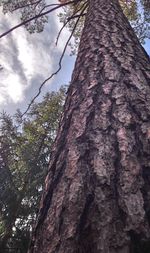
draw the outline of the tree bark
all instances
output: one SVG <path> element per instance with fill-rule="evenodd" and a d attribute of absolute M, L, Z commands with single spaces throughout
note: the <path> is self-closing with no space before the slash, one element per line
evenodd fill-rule
<path fill-rule="evenodd" d="M 64 113 L 55 143 L 53 154 L 42 200 L 39 216 L 34 233 L 30 251 L 36 253 L 133 253 L 150 252 L 150 174 L 150 85 L 149 80 L 150 72 L 149 57 L 141 46 L 128 21 L 124 15 L 117 0 L 90 0 L 77 58 L 64 109 Z"/>

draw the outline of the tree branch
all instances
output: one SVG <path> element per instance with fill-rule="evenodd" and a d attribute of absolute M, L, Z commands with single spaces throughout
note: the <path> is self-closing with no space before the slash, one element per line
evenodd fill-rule
<path fill-rule="evenodd" d="M 7 31 L 0 35 L 0 39 L 1 38 L 7 35 L 18 28 L 26 24 L 35 19 L 37 19 L 54 11 L 64 6 L 68 6 L 67 5 L 75 3 L 75 0 L 71 1 L 70 1 L 63 4 L 56 4 L 57 6 L 51 9 L 37 15 L 35 15 L 35 16 L 28 19 L 24 21 L 13 27 Z"/>
<path fill-rule="evenodd" d="M 85 11 L 86 7 L 87 7 L 87 0 L 81 7 L 81 8 L 75 11 L 72 15 L 73 16 L 68 17 L 68 18 L 64 24 L 63 25 L 59 32 L 57 37 L 56 40 L 56 46 L 58 43 L 58 41 L 61 34 L 63 30 L 66 26 L 72 19 L 77 18 L 80 16 L 80 17 L 83 16 L 83 6 Z M 75 15 L 80 11 L 81 11 L 79 15 Z M 84 8 L 85 3 L 86 5 Z"/>
<path fill-rule="evenodd" d="M 80 16 L 79 16 L 76 22 L 70 35 L 66 43 L 63 51 L 59 61 L 59 66 L 57 70 L 53 73 L 46 79 L 45 78 L 44 82 L 40 85 L 39 90 L 35 97 L 32 99 L 24 113 L 21 116 L 21 118 L 28 112 L 31 106 L 39 95 L 40 95 L 42 89 L 46 82 L 47 82 L 55 75 L 61 70 L 62 66 L 62 61 L 68 45 L 72 37 L 75 30 L 80 19 Z"/>

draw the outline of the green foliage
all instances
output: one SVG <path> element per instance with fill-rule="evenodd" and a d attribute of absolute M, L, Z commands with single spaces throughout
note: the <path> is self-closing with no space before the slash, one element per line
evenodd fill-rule
<path fill-rule="evenodd" d="M 125 14 L 128 18 L 130 21 L 134 21 L 137 20 L 138 16 L 138 5 L 136 0 L 127 1 L 123 0 L 119 0 L 122 8 Z"/>
<path fill-rule="evenodd" d="M 130 22 L 142 44 L 146 38 L 150 38 L 150 25 L 149 27 L 150 19 L 150 7 L 149 0 L 119 0 L 122 8 L 125 14 Z M 89 0 L 74 0 L 74 3 L 67 5 L 63 7 L 64 11 L 60 11 L 60 16 L 59 14 L 60 21 L 64 23 L 69 29 L 72 33 L 78 17 L 80 14 L 80 19 L 76 28 L 73 34 L 74 36 L 74 42 L 70 44 L 72 49 L 72 53 L 75 54 L 78 47 L 83 26 L 87 9 Z M 47 4 L 45 0 L 0 0 L 0 4 L 3 8 L 3 12 L 5 13 L 17 11 L 19 13 L 20 17 L 23 22 L 30 18 L 38 15 L 52 8 L 53 4 Z M 42 32 L 46 23 L 48 22 L 48 15 L 43 15 L 25 24 L 26 29 L 31 33 L 36 32 Z M 58 0 L 62 3 L 68 2 L 65 0 Z"/>
<path fill-rule="evenodd" d="M 32 226 L 35 220 L 38 210 L 39 202 L 44 181 L 48 168 L 51 152 L 52 145 L 55 138 L 60 118 L 65 97 L 65 88 L 61 88 L 59 92 L 47 93 L 42 102 L 33 105 L 23 122 L 21 122 L 20 114 L 19 110 L 15 117 L 15 122 L 11 117 L 4 113 L 1 114 L 0 123 L 1 121 L 0 128 L 0 252 L 6 253 L 4 248 L 20 248 L 22 253 L 27 252 L 28 244 Z M 21 123 L 18 127 L 19 120 Z"/>
<path fill-rule="evenodd" d="M 1 7 L 2 5 L 4 14 L 8 13 L 9 12 L 13 13 L 14 11 L 18 11 L 21 21 L 25 21 L 30 18 L 34 17 L 34 16 L 39 14 L 45 9 L 46 5 L 45 0 L 35 1 L 37 0 L 2 0 L 0 3 L 0 5 Z M 38 32 L 42 32 L 44 28 L 45 23 L 49 22 L 48 21 L 48 17 L 47 16 L 43 16 L 30 22 L 26 24 L 25 25 L 26 29 L 31 33 Z"/>

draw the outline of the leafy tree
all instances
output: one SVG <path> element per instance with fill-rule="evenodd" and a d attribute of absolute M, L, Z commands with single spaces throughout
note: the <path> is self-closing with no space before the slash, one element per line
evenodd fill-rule
<path fill-rule="evenodd" d="M 61 114 L 65 96 L 65 88 L 61 88 L 59 92 L 47 93 L 42 102 L 34 104 L 26 116 L 25 120 L 20 119 L 20 115 L 19 110 L 16 116 L 16 121 L 14 122 L 13 118 L 4 113 L 1 114 L 0 135 L 0 252 L 7 252 L 8 249 L 14 248 L 14 253 L 19 249 L 21 253 L 27 252 L 27 251 L 31 230 L 37 214 L 39 202 L 44 180 L 48 170 L 48 166 L 52 150 L 52 145 L 56 135 L 56 132 Z"/>
<path fill-rule="evenodd" d="M 30 17 L 31 18 L 38 14 L 43 10 L 45 9 L 46 5 L 45 0 L 36 1 L 30 0 L 12 0 L 14 1 L 9 0 L 5 1 L 6 0 L 2 0 L 0 3 L 0 4 L 3 8 L 4 15 L 5 14 L 9 12 L 13 12 L 19 10 L 20 17 L 22 22 L 26 20 Z M 45 14 L 44 16 L 42 16 L 37 19 L 30 22 L 30 26 L 27 22 L 27 24 L 25 24 L 26 29 L 31 33 L 35 32 L 42 32 L 44 27 L 44 24 L 48 22 L 47 17 Z"/>

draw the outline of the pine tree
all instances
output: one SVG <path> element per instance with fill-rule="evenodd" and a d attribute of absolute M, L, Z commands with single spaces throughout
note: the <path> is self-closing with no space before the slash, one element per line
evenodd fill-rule
<path fill-rule="evenodd" d="M 127 19 L 123 13 L 118 0 L 90 0 L 76 62 L 64 109 L 64 113 L 55 143 L 50 166 L 43 195 L 38 220 L 34 232 L 30 249 L 30 253 L 128 253 L 150 252 L 150 159 L 150 84 L 149 80 L 150 72 L 149 58 L 139 42 Z"/>
<path fill-rule="evenodd" d="M 62 87 L 58 92 L 47 93 L 41 102 L 33 104 L 25 118 L 21 119 L 19 110 L 16 117 L 11 117 L 5 113 L 0 113 L 0 253 L 27 253 L 31 231 L 37 215 L 43 185 L 48 169 L 49 162 L 51 155 L 51 148 L 55 138 L 64 102 L 66 88 Z"/>

